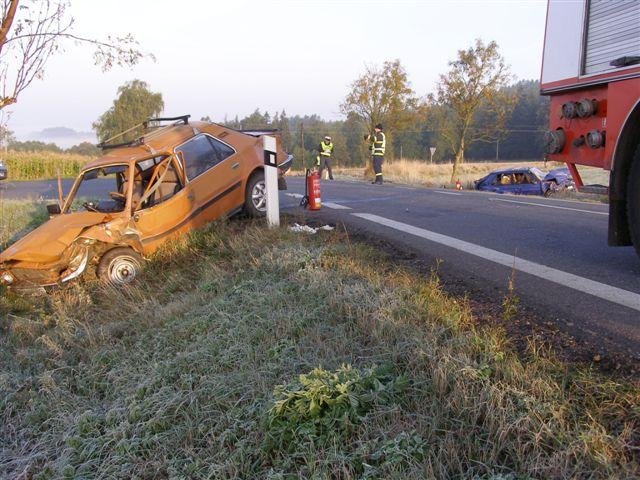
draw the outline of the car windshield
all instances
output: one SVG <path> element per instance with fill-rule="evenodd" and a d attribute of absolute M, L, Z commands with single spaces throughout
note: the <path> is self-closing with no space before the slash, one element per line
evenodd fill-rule
<path fill-rule="evenodd" d="M 542 171 L 537 168 L 534 167 L 529 170 L 537 177 L 538 180 L 542 180 L 543 179 L 545 175 Z"/>
<path fill-rule="evenodd" d="M 111 165 L 85 171 L 82 175 L 80 182 L 71 200 L 69 210 L 74 211 L 87 210 L 101 212 L 119 212 L 124 209 L 126 197 L 126 191 L 124 191 L 125 180 L 128 167 L 125 165 Z"/>

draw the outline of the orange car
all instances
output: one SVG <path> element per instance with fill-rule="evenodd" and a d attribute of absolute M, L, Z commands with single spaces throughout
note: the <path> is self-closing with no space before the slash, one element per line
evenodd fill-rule
<path fill-rule="evenodd" d="M 115 285 L 127 284 L 140 273 L 144 258 L 169 239 L 202 226 L 214 220 L 243 210 L 253 217 L 263 215 L 266 209 L 263 142 L 260 133 L 248 134 L 208 122 L 189 122 L 189 116 L 151 120 L 144 123 L 144 135 L 128 143 L 103 146 L 106 155 L 84 166 L 65 200 L 60 192 L 60 204 L 48 205 L 50 219 L 0 253 L 0 282 L 11 287 L 26 288 L 60 284 L 78 277 L 91 266 L 95 267 L 98 277 Z M 283 184 L 284 166 L 280 171 L 280 189 L 286 188 Z M 286 157 L 278 142 L 278 159 Z M 173 122 L 162 127 L 157 124 L 167 121 Z M 292 157 L 288 156 L 286 165 L 290 165 Z"/>

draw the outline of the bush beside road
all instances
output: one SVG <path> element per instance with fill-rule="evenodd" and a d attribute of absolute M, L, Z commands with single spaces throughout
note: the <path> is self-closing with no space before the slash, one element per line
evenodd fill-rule
<path fill-rule="evenodd" d="M 77 477 L 294 478 L 631 478 L 639 475 L 638 464 L 640 389 L 636 380 L 608 378 L 588 367 L 565 365 L 532 339 L 525 354 L 516 355 L 501 329 L 478 326 L 469 302 L 445 295 L 435 275 L 425 278 L 400 268 L 377 251 L 334 231 L 308 236 L 234 220 L 195 234 L 156 254 L 139 284 L 122 292 L 89 282 L 70 285 L 45 297 L 23 298 L 3 290 L 0 300 L 1 428 L 0 476 L 11 478 L 22 474 L 39 478 Z"/>

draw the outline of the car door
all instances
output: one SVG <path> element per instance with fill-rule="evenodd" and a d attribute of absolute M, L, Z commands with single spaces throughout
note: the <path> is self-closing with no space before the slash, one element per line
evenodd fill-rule
<path fill-rule="evenodd" d="M 513 193 L 512 176 L 510 173 L 503 173 L 497 173 L 493 179 L 488 190 L 497 193 Z"/>
<path fill-rule="evenodd" d="M 144 160 L 136 165 L 135 173 L 131 180 L 132 184 L 132 227 L 137 232 L 144 253 L 150 253 L 170 237 L 189 231 L 191 227 L 191 217 L 193 206 L 188 194 L 181 166 L 176 156 L 170 156 Z"/>
<path fill-rule="evenodd" d="M 524 182 L 522 186 L 522 194 L 529 195 L 541 195 L 542 193 L 541 182 L 534 174 L 530 172 L 526 172 L 524 178 L 525 178 Z"/>
<path fill-rule="evenodd" d="M 231 146 L 208 134 L 200 133 L 175 149 L 183 161 L 187 179 L 188 198 L 192 203 L 192 212 L 190 220 L 192 227 L 196 228 L 230 213 L 241 206 L 243 202 L 241 157 Z"/>

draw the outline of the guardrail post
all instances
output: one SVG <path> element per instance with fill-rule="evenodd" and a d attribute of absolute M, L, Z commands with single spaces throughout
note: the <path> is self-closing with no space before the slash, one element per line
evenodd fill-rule
<path fill-rule="evenodd" d="M 266 210 L 267 223 L 270 228 L 278 227 L 280 225 L 279 218 L 279 200 L 277 172 L 277 156 L 276 137 L 264 135 L 263 137 L 265 182 L 266 192 Z"/>

